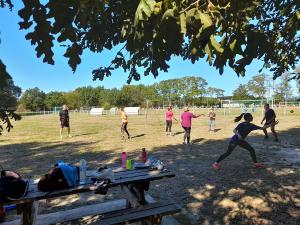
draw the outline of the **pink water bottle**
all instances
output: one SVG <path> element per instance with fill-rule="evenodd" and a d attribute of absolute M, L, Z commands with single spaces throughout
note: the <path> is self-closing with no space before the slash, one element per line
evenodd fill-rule
<path fill-rule="evenodd" d="M 145 148 L 142 148 L 142 151 L 140 155 L 140 159 L 144 164 L 147 160 L 147 153 Z"/>
<path fill-rule="evenodd" d="M 122 152 L 121 156 L 122 164 L 122 168 L 125 169 L 126 169 L 126 162 L 127 156 L 126 152 Z"/>

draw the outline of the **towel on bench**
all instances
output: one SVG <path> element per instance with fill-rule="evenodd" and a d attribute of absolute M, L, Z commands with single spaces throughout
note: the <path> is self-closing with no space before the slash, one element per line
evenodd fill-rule
<path fill-rule="evenodd" d="M 79 180 L 78 169 L 76 166 L 71 166 L 67 164 L 59 164 L 59 168 L 60 168 L 62 172 L 69 187 L 73 187 L 77 184 Z"/>

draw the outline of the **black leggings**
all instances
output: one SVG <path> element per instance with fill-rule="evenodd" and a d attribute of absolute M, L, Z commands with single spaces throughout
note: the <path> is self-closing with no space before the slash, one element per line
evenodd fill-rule
<path fill-rule="evenodd" d="M 184 143 L 186 139 L 188 144 L 189 142 L 190 144 L 190 139 L 191 127 L 183 127 L 184 131 Z"/>
<path fill-rule="evenodd" d="M 124 137 L 124 130 L 128 136 L 129 138 L 130 136 L 130 135 L 127 129 L 127 127 L 128 123 L 122 123 L 121 128 L 121 132 Z"/>
<path fill-rule="evenodd" d="M 253 147 L 247 142 L 244 140 L 240 140 L 240 139 L 234 142 L 230 142 L 230 143 L 226 152 L 220 156 L 218 160 L 215 162 L 220 162 L 227 157 L 232 153 L 236 146 L 239 146 L 249 151 L 253 162 L 256 163 L 257 163 L 257 161 L 255 151 Z"/>
<path fill-rule="evenodd" d="M 166 132 L 171 132 L 172 124 L 172 120 L 166 120 Z"/>

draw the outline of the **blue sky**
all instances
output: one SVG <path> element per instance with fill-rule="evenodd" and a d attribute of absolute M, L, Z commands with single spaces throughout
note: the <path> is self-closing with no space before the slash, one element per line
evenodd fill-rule
<path fill-rule="evenodd" d="M 75 73 L 73 73 L 67 63 L 67 59 L 63 57 L 64 49 L 56 45 L 54 49 L 55 55 L 55 64 L 54 66 L 43 63 L 41 58 L 36 58 L 34 47 L 24 37 L 26 32 L 19 30 L 18 23 L 20 20 L 17 14 L 17 10 L 18 6 L 16 6 L 11 13 L 8 9 L 1 9 L 0 18 L 0 36 L 1 40 L 0 49 L 0 58 L 6 65 L 8 71 L 12 76 L 16 85 L 20 86 L 23 91 L 29 88 L 37 87 L 46 92 L 55 91 L 66 91 L 73 90 L 78 87 L 91 85 L 92 86 L 103 86 L 107 88 L 120 87 L 126 83 L 128 74 L 124 73 L 122 70 L 114 71 L 111 77 L 105 78 L 104 81 L 92 81 L 92 70 L 102 65 L 107 66 L 113 58 L 118 49 L 114 49 L 110 51 L 105 51 L 100 54 L 95 54 L 85 51 L 82 57 L 82 62 Z M 204 59 L 194 64 L 188 61 L 185 61 L 180 58 L 173 58 L 170 62 L 170 68 L 168 73 L 160 72 L 158 78 L 154 79 L 150 74 L 148 77 L 141 77 L 141 80 L 137 82 L 132 82 L 132 84 L 151 84 L 163 80 L 191 75 L 200 76 L 207 80 L 209 86 L 220 88 L 225 90 L 225 95 L 231 95 L 232 91 L 240 84 L 245 84 L 252 76 L 256 75 L 261 67 L 262 63 L 257 61 L 248 66 L 245 77 L 237 77 L 233 70 L 228 67 L 224 71 L 222 77 L 214 67 L 210 67 Z"/>

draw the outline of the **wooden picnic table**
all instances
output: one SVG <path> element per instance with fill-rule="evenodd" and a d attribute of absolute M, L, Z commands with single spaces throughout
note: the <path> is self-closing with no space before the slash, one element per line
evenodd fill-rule
<path fill-rule="evenodd" d="M 136 207 L 147 204 L 145 197 L 145 184 L 150 184 L 151 181 L 167 178 L 170 178 L 176 176 L 173 172 L 166 170 L 154 170 L 144 169 L 130 170 L 114 169 L 114 181 L 108 186 L 113 187 L 120 186 L 122 191 L 125 195 L 127 202 L 127 207 Z M 96 171 L 88 171 L 86 184 L 77 186 L 70 188 L 57 191 L 49 192 L 42 192 L 38 190 L 37 185 L 38 180 L 30 182 L 28 193 L 23 199 L 0 202 L 0 206 L 7 205 L 16 204 L 20 205 L 22 216 L 22 224 L 29 225 L 36 224 L 37 213 L 38 209 L 38 200 L 48 199 L 75 194 L 94 191 L 95 187 L 89 175 L 90 174 Z"/>

